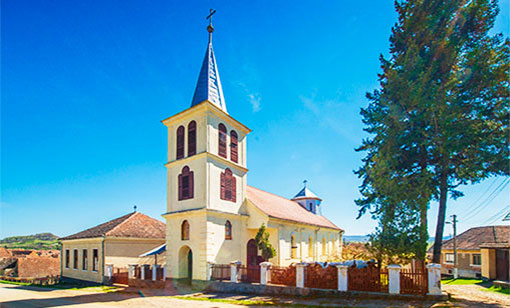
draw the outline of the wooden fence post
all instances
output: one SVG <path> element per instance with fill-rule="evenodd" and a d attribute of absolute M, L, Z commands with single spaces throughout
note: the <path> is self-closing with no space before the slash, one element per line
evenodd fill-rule
<path fill-rule="evenodd" d="M 341 291 L 347 291 L 348 289 L 348 265 L 344 264 L 339 264 L 341 265 L 336 265 L 336 266 L 338 270 L 338 290 Z"/>
<path fill-rule="evenodd" d="M 271 278 L 270 277 L 271 273 L 270 270 L 270 266 L 273 264 L 269 262 L 263 262 L 261 263 L 260 264 L 260 271 L 261 269 L 260 278 L 260 283 L 263 285 L 267 285 Z"/>
<path fill-rule="evenodd" d="M 441 272 L 440 274 L 441 265 L 439 264 L 432 263 L 427 265 L 428 277 L 428 294 L 431 295 L 440 295 L 442 294 L 441 285 Z"/>
<path fill-rule="evenodd" d="M 389 293 L 392 294 L 400 294 L 400 275 L 401 267 L 400 265 L 392 264 L 394 265 L 390 265 L 387 267 L 388 271 L 389 289 Z"/>
<path fill-rule="evenodd" d="M 233 261 L 230 263 L 231 269 L 231 279 L 230 277 L 231 282 L 233 282 L 237 283 L 238 281 L 238 270 L 239 266 L 243 263 L 240 261 Z"/>

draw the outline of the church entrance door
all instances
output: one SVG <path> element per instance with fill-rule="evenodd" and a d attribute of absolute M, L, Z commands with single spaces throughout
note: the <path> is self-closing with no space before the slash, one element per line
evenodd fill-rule
<path fill-rule="evenodd" d="M 179 250 L 178 256 L 179 268 L 179 278 L 186 278 L 190 280 L 192 279 L 193 265 L 193 257 L 192 250 L 187 246 L 182 246 Z"/>
<path fill-rule="evenodd" d="M 188 253 L 187 260 L 187 271 L 188 277 L 187 277 L 191 282 L 192 276 L 192 268 L 193 256 L 191 248 Z"/>
<path fill-rule="evenodd" d="M 260 268 L 259 264 L 262 261 L 260 256 L 258 256 L 258 249 L 254 239 L 250 239 L 247 244 L 247 253 L 246 272 L 241 274 L 241 280 L 249 282 L 260 282 Z"/>

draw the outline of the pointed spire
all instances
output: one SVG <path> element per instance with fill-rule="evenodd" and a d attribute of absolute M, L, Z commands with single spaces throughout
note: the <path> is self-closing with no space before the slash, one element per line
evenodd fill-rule
<path fill-rule="evenodd" d="M 206 100 L 214 104 L 226 113 L 227 111 L 216 61 L 213 50 L 212 43 L 212 35 L 214 28 L 212 25 L 212 16 L 216 11 L 211 9 L 208 18 L 210 22 L 207 28 L 209 35 L 209 40 L 197 83 L 191 106 L 194 106 Z"/>

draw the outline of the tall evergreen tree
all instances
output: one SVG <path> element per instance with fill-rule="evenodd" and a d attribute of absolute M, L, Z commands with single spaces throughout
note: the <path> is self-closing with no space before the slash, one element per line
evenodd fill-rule
<path fill-rule="evenodd" d="M 360 207 L 360 215 L 369 210 L 386 225 L 388 216 L 384 216 L 388 207 L 397 207 L 410 213 L 420 212 L 420 226 L 426 230 L 426 212 L 430 200 L 440 201 L 434 246 L 433 261 L 439 264 L 448 196 L 455 199 L 462 195 L 457 186 L 478 182 L 492 175 L 509 175 L 509 74 L 510 41 L 499 34 L 492 36 L 488 34 L 498 13 L 497 0 L 409 0 L 394 2 L 399 18 L 392 30 L 390 51 L 391 55 L 388 59 L 381 57 L 380 89 L 366 95 L 371 103 L 361 113 L 368 132 L 374 136 L 364 141 L 358 150 L 367 152 L 363 165 L 356 173 L 364 180 L 361 186 L 362 199 L 356 201 Z"/>

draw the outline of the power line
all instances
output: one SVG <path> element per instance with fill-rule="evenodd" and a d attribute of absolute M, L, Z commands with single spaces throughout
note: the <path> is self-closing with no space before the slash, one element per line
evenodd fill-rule
<path fill-rule="evenodd" d="M 475 210 L 469 213 L 468 212 L 464 218 L 464 221 L 469 220 L 473 218 L 492 202 L 499 194 L 510 182 L 510 178 L 507 178 L 490 194 L 487 197 Z"/>
<path fill-rule="evenodd" d="M 495 178 L 494 180 L 488 187 L 479 197 L 478 199 L 474 201 L 474 202 L 464 209 L 465 212 L 469 212 L 475 209 L 474 207 L 486 194 L 494 185 L 499 179 L 500 178 Z M 502 180 L 505 181 L 505 179 Z"/>
<path fill-rule="evenodd" d="M 486 220 L 484 221 L 483 225 L 490 225 L 497 221 L 498 219 L 503 218 L 503 217 L 510 206 L 506 206 L 498 212 L 497 213 Z"/>

